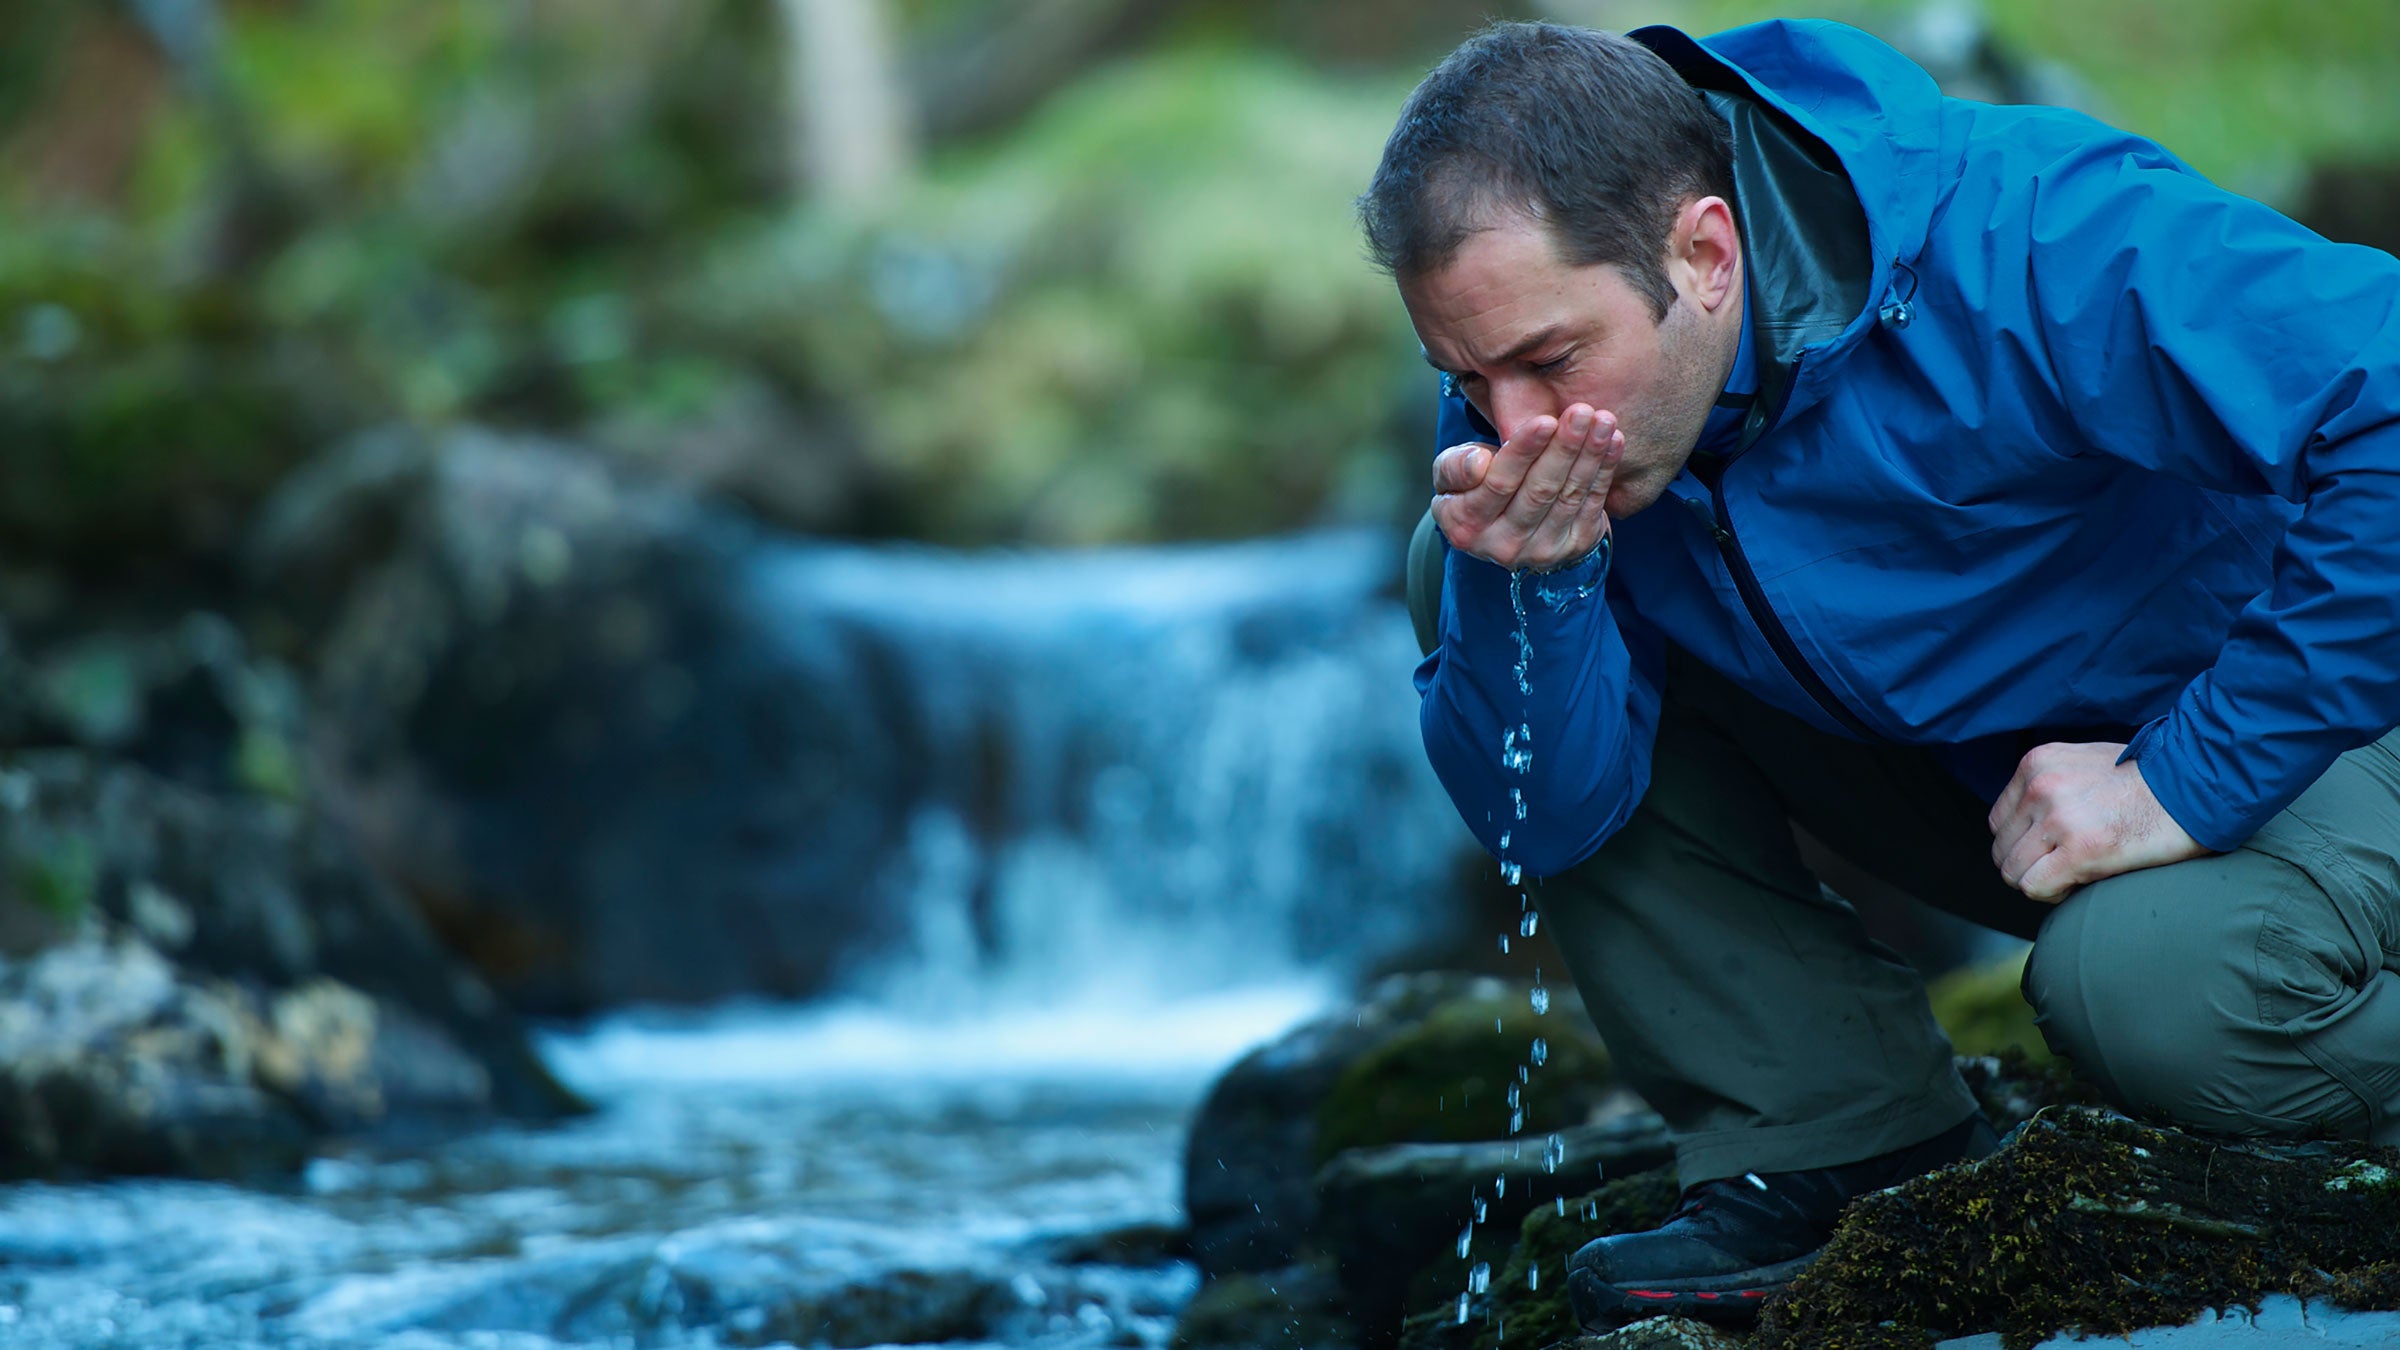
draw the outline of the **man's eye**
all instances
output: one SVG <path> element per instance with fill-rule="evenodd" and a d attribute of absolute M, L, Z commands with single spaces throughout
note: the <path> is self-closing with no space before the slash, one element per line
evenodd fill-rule
<path fill-rule="evenodd" d="M 1548 375 L 1553 374 L 1564 368 L 1570 359 L 1569 355 L 1563 354 L 1558 357 L 1544 361 L 1529 362 L 1528 369 L 1538 375 Z"/>

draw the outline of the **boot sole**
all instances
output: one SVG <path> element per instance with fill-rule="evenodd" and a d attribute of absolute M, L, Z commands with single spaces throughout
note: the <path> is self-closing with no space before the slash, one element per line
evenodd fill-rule
<path fill-rule="evenodd" d="M 1606 1329 L 1651 1316 L 1672 1315 L 1740 1326 L 1754 1320 L 1764 1299 L 1780 1290 L 1817 1258 L 1818 1251 L 1791 1260 L 1718 1276 L 1611 1285 L 1587 1268 L 1574 1270 L 1568 1277 L 1568 1292 L 1575 1316 L 1588 1329 Z"/>

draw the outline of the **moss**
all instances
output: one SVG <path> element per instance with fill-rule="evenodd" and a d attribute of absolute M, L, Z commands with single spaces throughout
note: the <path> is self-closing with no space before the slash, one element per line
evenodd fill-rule
<path fill-rule="evenodd" d="M 1532 1014 L 1522 990 L 1503 996 L 1461 999 L 1434 1011 L 1417 1025 L 1384 1042 L 1347 1067 L 1318 1111 L 1317 1160 L 1320 1164 L 1344 1149 L 1407 1142 L 1468 1142 L 1506 1137 L 1510 1132 L 1509 1087 L 1517 1084 L 1526 1116 L 1520 1133 L 1535 1136 L 1583 1123 L 1611 1081 L 1606 1052 L 1588 1028 L 1565 1016 Z M 1541 1041 L 1540 1064 L 1535 1066 L 1535 1040 Z"/>
<path fill-rule="evenodd" d="M 93 900 L 98 884 L 98 859 L 90 841 L 78 835 L 35 840 L 12 860 L 9 876 L 18 899 L 57 919 L 69 922 L 87 911 Z"/>
<path fill-rule="evenodd" d="M 1993 961 L 1952 971 L 1929 984 L 1928 995 L 1936 1020 L 1947 1033 L 1957 1053 L 1964 1056 L 1995 1055 L 2013 1047 L 2021 1050 L 2029 1063 L 2046 1063 L 2052 1058 L 2046 1043 L 2035 1024 L 2033 1010 L 2022 995 L 2020 983 L 2029 952 L 2029 948 Z"/>
<path fill-rule="evenodd" d="M 2318 1295 L 2350 1290 L 2369 1300 L 2390 1292 L 2389 1264 L 2400 1257 L 2400 1188 L 2374 1183 L 2359 1163 L 2393 1167 L 2400 1154 L 2357 1143 L 2272 1144 L 2208 1139 L 2084 1108 L 2053 1107 L 2034 1117 L 2008 1147 L 1987 1159 L 1937 1172 L 1855 1202 L 1820 1260 L 1762 1312 L 1760 1346 L 1850 1350 L 1997 1329 L 2010 1350 L 2022 1350 L 2063 1329 L 2102 1335 L 2187 1322 L 2205 1309 L 2250 1305 L 2267 1293 Z"/>
<path fill-rule="evenodd" d="M 1565 1263 L 1575 1250 L 1598 1237 L 1653 1228 L 1671 1211 L 1681 1193 L 1672 1168 L 1660 1168 L 1619 1179 L 1559 1206 L 1540 1207 L 1525 1219 L 1505 1257 L 1491 1260 L 1495 1274 L 1485 1296 L 1472 1301 L 1467 1323 L 1457 1322 L 1454 1288 L 1441 1298 L 1417 1297 L 1411 1305 L 1421 1309 L 1404 1324 L 1401 1350 L 1535 1350 L 1579 1334 L 1565 1291 Z"/>
<path fill-rule="evenodd" d="M 1172 1343 L 1174 1350 L 1265 1350 L 1343 1347 L 1356 1342 L 1356 1329 L 1338 1306 L 1335 1283 L 1330 1270 L 1319 1264 L 1288 1267 L 1276 1271 L 1231 1273 L 1207 1282 L 1180 1314 Z"/>

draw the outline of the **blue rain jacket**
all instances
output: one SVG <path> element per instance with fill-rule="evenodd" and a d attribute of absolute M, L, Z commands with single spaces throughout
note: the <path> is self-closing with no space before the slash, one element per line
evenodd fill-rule
<path fill-rule="evenodd" d="M 1544 875 L 1589 856 L 1629 818 L 1648 782 L 1667 642 L 1680 645 L 1766 702 L 1841 736 L 1934 747 L 1989 800 L 2027 747 L 2044 740 L 2123 740 L 2161 804 L 2203 846 L 2236 847 L 2346 752 L 2400 724 L 2400 262 L 2378 250 L 2332 244 L 2268 208 L 2213 186 L 2154 143 L 2058 108 L 1990 106 L 1943 97 L 1925 72 L 1869 36 L 1832 23 L 1775 21 L 1696 41 L 1669 28 L 1637 32 L 1730 120 L 1763 392 L 1733 453 L 1696 456 L 1658 505 L 1614 525 L 1601 592 L 1574 599 L 1597 575 L 1526 579 L 1530 695 L 1518 692 L 1515 624 L 1505 570 L 1451 550 L 1436 652 L 1416 672 L 1428 754 L 1463 816 L 1486 847 Z M 1446 396 L 1439 444 L 1498 439 L 1462 399 Z M 1532 757 L 1522 773 L 1503 765 L 1504 735 L 1521 726 Z"/>

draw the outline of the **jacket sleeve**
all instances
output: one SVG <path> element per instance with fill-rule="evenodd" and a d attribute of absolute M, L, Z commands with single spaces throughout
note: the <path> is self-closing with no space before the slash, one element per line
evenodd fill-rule
<path fill-rule="evenodd" d="M 1554 875 L 1587 857 L 1623 825 L 1647 789 L 1665 649 L 1653 629 L 1630 614 L 1619 587 L 1606 576 L 1611 561 L 1605 551 L 1578 569 L 1523 577 L 1513 595 L 1509 570 L 1449 547 L 1446 540 L 1438 645 L 1416 670 L 1423 734 L 1430 761 L 1468 827 L 1487 850 L 1535 875 Z M 1464 401 L 1446 395 L 1441 420 L 1441 443 L 1499 439 L 1474 423 Z M 1526 643 L 1525 689 L 1518 684 L 1520 602 Z"/>
<path fill-rule="evenodd" d="M 2035 325 L 2066 409 L 2096 450 L 2222 492 L 2278 495 L 2302 507 L 2273 556 L 2271 585 L 2242 610 L 2214 666 L 2187 685 L 2168 714 L 2145 727 L 2128 750 L 2164 808 L 2203 846 L 2236 848 L 2347 752 L 2400 724 L 2400 262 L 2376 250 L 2330 243 L 2270 209 L 2212 186 L 2150 143 L 2114 132 L 2086 135 L 2035 172 L 2029 185 L 2028 281 Z"/>

